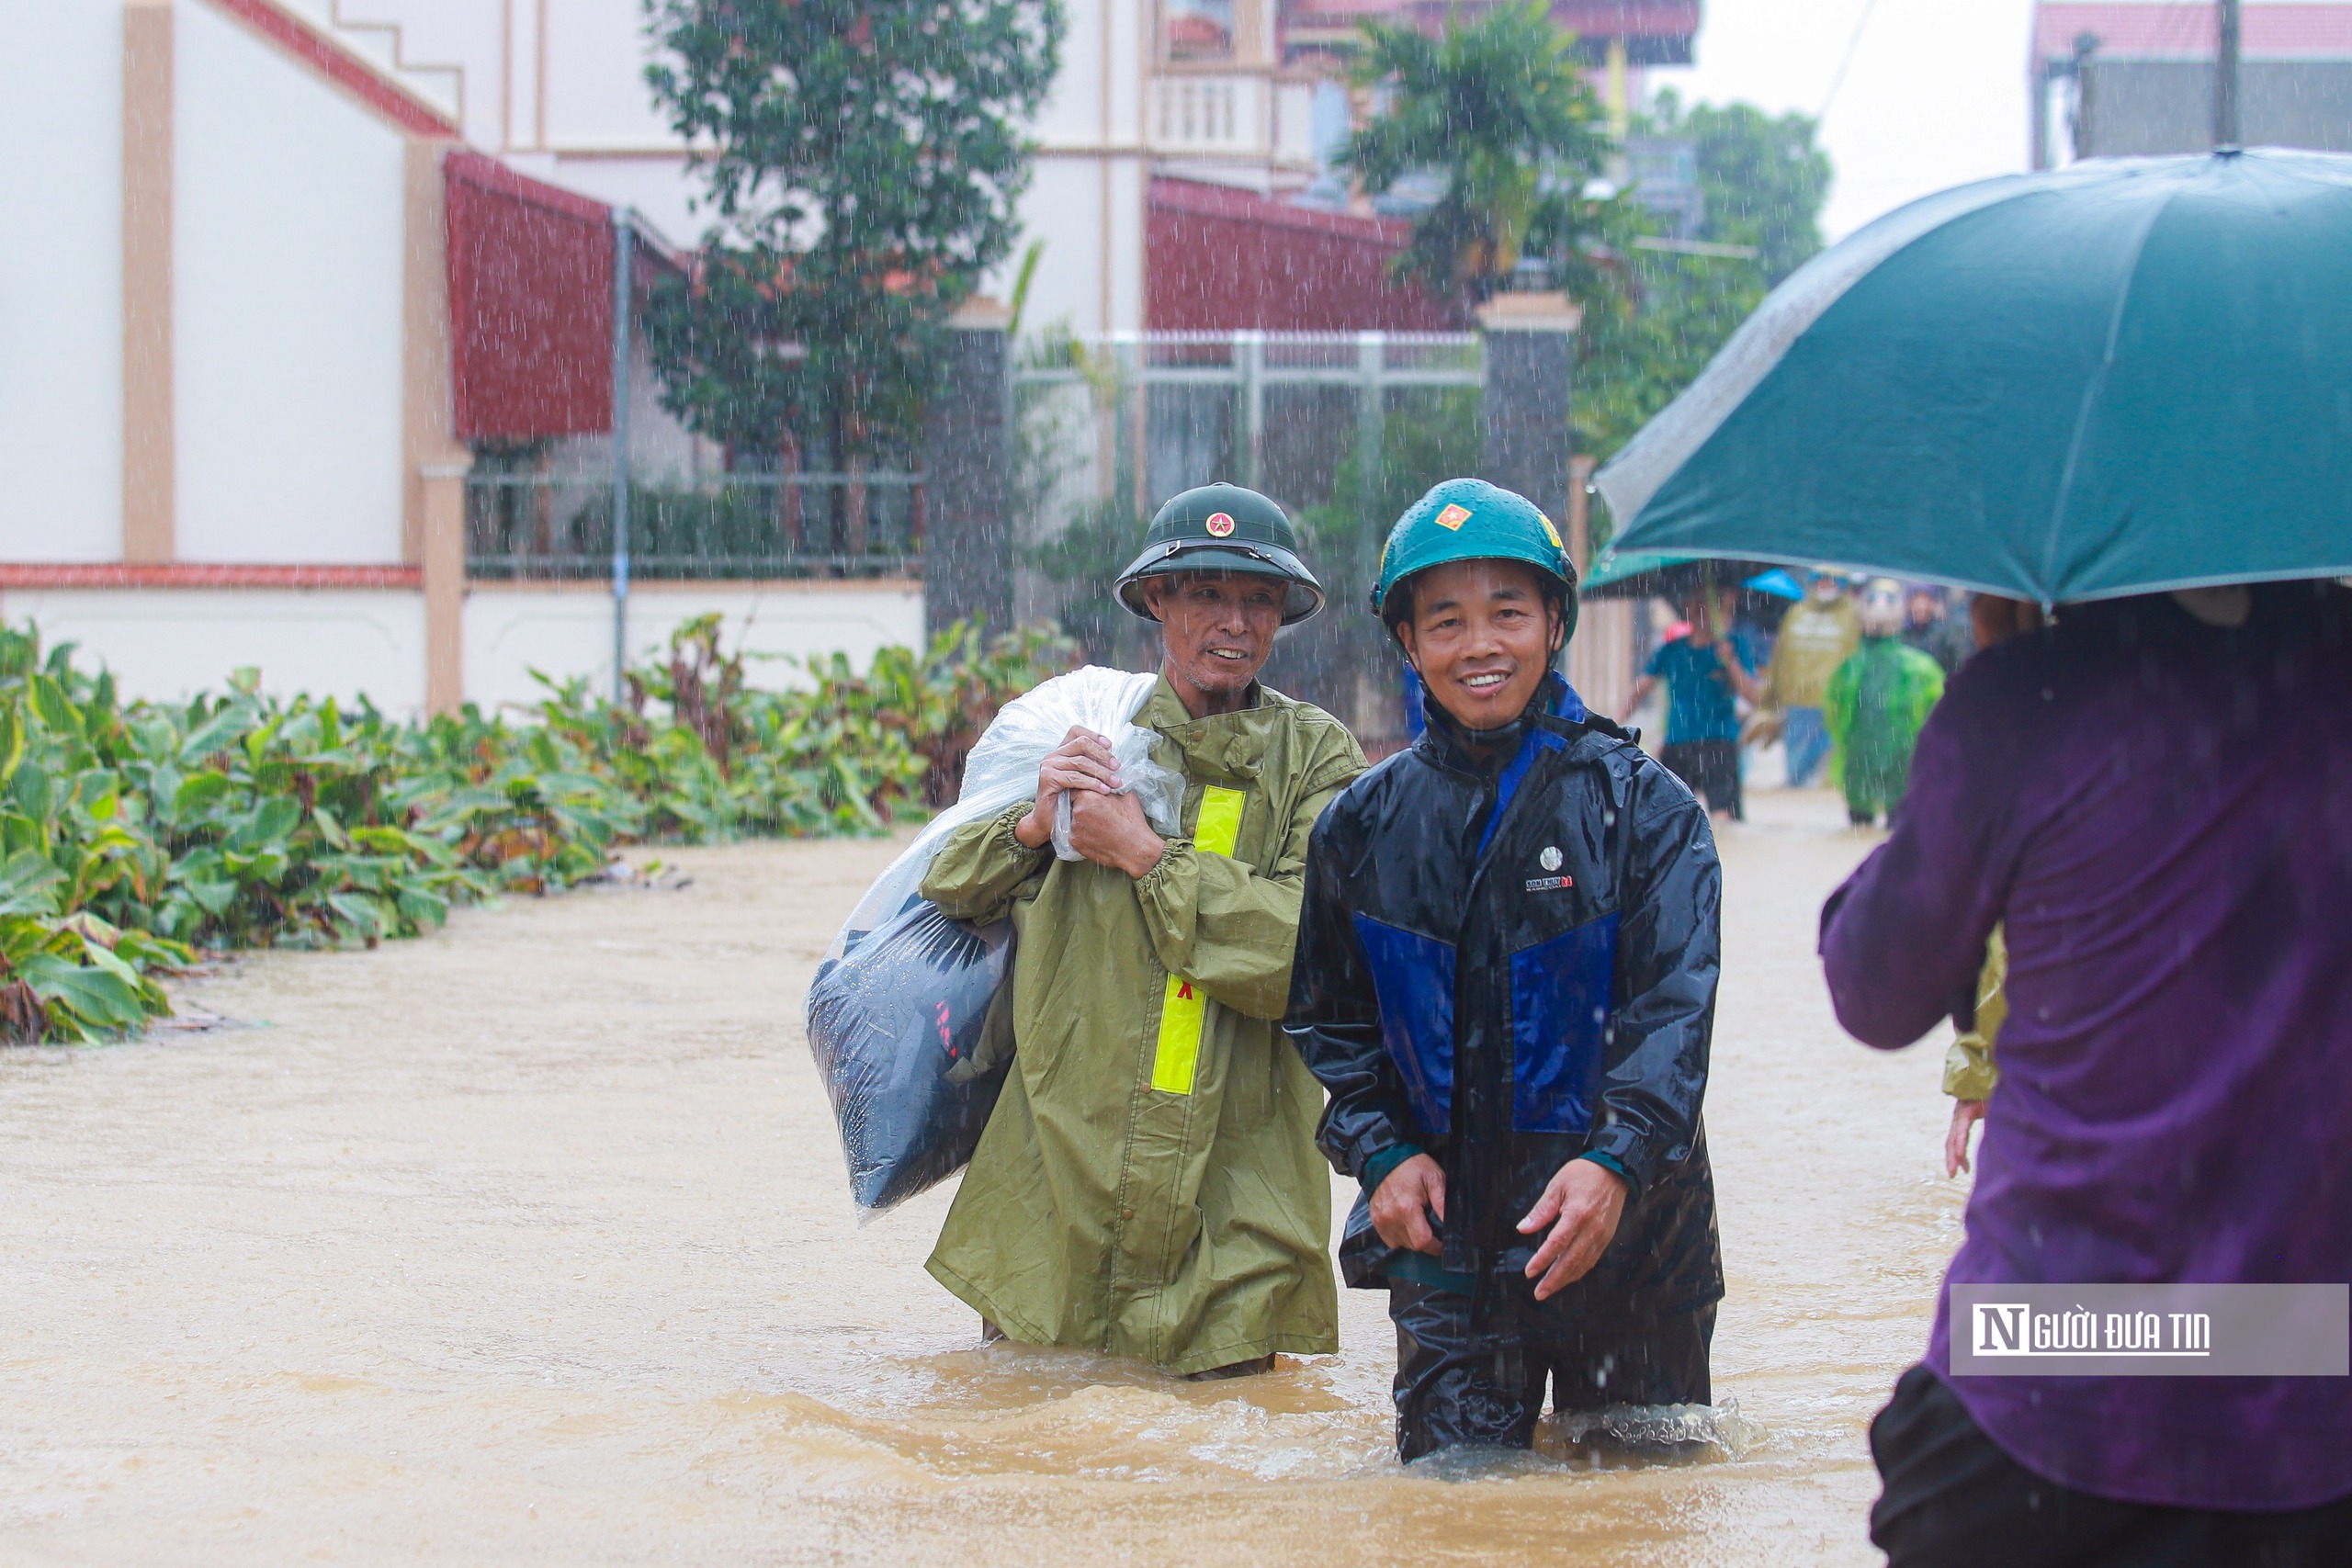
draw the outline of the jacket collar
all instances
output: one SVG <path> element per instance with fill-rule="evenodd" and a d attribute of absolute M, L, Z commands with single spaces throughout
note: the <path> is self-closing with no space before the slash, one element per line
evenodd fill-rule
<path fill-rule="evenodd" d="M 1245 705 L 1234 713 L 1193 717 L 1162 673 L 1132 720 L 1137 727 L 1156 731 L 1177 748 L 1188 763 L 1239 779 L 1254 775 L 1263 756 L 1273 716 L 1263 685 L 1254 679 L 1247 690 Z"/>
<path fill-rule="evenodd" d="M 1499 730 L 1481 733 L 1485 744 L 1472 745 L 1472 733 L 1437 702 L 1424 698 L 1425 732 L 1415 748 L 1442 767 L 1483 778 L 1500 773 L 1527 744 L 1532 731 L 1539 728 L 1557 736 L 1569 737 L 1585 717 L 1584 707 L 1562 675 L 1548 671 L 1521 717 Z"/>

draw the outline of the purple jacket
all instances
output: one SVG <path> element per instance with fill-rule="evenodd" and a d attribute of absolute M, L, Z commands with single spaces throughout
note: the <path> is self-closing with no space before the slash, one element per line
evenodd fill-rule
<path fill-rule="evenodd" d="M 2345 592 L 2296 584 L 2257 591 L 2255 617 L 2236 633 L 2202 626 L 2165 596 L 2067 609 L 2054 632 L 1991 649 L 1964 666 L 1924 729 L 1894 833 L 1825 907 L 1820 943 L 1839 1021 L 1870 1045 L 1899 1049 L 1969 1004 L 1988 931 L 2007 919 L 2009 1006 L 1965 1234 L 1947 1282 L 2352 1281 L 2352 616 Z M 2343 1379 L 1951 1377 L 1945 1292 L 1926 1358 L 2003 1450 L 2048 1480 L 2110 1498 L 2184 1506 L 2283 1511 L 2352 1495 L 2352 1390 Z"/>

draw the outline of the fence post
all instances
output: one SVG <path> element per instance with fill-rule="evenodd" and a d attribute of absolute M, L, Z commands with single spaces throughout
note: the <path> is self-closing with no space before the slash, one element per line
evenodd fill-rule
<path fill-rule="evenodd" d="M 629 590 L 629 497 L 630 468 L 628 403 L 630 383 L 633 247 L 633 218 L 628 207 L 613 209 L 615 247 L 612 349 L 612 455 L 613 515 L 612 575 L 614 668 L 613 702 L 617 706 L 627 704 L 628 637 L 628 604 Z"/>
<path fill-rule="evenodd" d="M 1249 329 L 1236 333 L 1235 345 L 1240 355 L 1243 400 L 1244 484 L 1251 490 L 1262 489 L 1263 479 L 1265 333 Z"/>
<path fill-rule="evenodd" d="M 922 558 L 925 632 L 933 636 L 961 619 L 982 615 L 992 631 L 1007 630 L 1012 620 L 1014 543 L 1010 514 L 1012 450 L 1010 310 L 993 299 L 975 296 L 952 315 L 940 372 L 925 417 L 925 528 Z"/>
<path fill-rule="evenodd" d="M 1356 333 L 1357 404 L 1356 452 L 1360 479 L 1359 506 L 1367 558 L 1376 555 L 1382 542 L 1378 510 L 1381 487 L 1380 461 L 1385 436 L 1385 333 L 1374 331 Z"/>

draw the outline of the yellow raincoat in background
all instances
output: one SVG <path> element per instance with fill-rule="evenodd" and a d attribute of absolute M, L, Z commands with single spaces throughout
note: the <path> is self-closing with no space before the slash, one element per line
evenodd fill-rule
<path fill-rule="evenodd" d="M 1947 1051 L 1942 1083 L 1943 1092 L 1958 1100 L 1988 1100 L 1999 1077 L 1993 1055 L 2007 1013 L 2006 983 L 2007 956 L 2004 926 L 1996 925 L 1988 940 L 1986 959 L 1979 978 L 1973 1029 L 1958 1035 Z"/>
<path fill-rule="evenodd" d="M 1134 719 L 1158 734 L 1153 757 L 1185 775 L 1184 832 L 1145 877 L 1022 846 L 1012 834 L 1029 802 L 949 835 L 925 878 L 922 893 L 955 918 L 985 922 L 1011 914 L 1017 932 L 1012 983 L 1013 1066 L 928 1264 L 933 1277 L 1015 1339 L 1148 1359 L 1179 1373 L 1212 1370 L 1278 1352 L 1329 1353 L 1338 1349 L 1328 1171 L 1312 1140 L 1324 1096 L 1278 1026 L 1285 1007 L 1309 833 L 1321 810 L 1366 764 L 1351 735 L 1327 713 L 1259 687 L 1245 711 L 1193 720 L 1163 678 Z"/>

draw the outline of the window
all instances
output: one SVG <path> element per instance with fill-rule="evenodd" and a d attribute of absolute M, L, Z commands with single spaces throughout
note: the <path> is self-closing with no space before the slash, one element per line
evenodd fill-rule
<path fill-rule="evenodd" d="M 1161 0 L 1163 57 L 1171 62 L 1226 62 L 1233 59 L 1236 0 Z"/>

